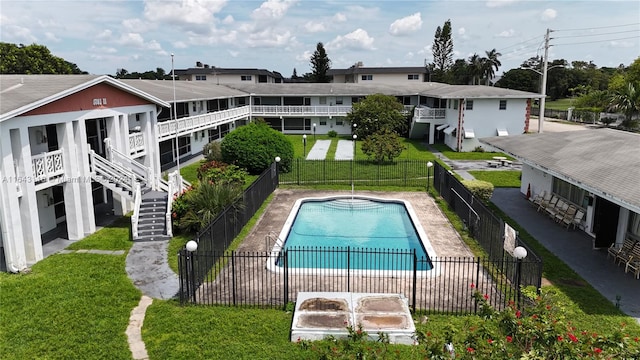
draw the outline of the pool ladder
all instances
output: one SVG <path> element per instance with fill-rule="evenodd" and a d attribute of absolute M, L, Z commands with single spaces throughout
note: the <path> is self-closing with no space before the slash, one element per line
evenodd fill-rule
<path fill-rule="evenodd" d="M 271 252 L 272 248 L 271 244 L 273 243 L 273 245 L 278 245 L 278 243 L 282 249 L 284 243 L 282 239 L 280 239 L 278 235 L 274 231 L 270 231 L 265 237 L 265 247 L 266 251 Z"/>

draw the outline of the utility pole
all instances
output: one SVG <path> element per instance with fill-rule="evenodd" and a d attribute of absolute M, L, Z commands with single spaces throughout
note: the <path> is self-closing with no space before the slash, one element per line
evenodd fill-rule
<path fill-rule="evenodd" d="M 545 49 L 543 61 L 542 79 L 541 94 L 542 96 L 540 100 L 539 115 L 538 133 L 543 133 L 544 115 L 545 110 L 546 92 L 547 75 L 548 67 L 548 51 L 549 47 L 550 35 L 551 29 L 547 28 L 545 39 Z"/>

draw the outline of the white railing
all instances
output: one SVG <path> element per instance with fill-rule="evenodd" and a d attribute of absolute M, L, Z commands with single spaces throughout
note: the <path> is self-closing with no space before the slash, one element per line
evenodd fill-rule
<path fill-rule="evenodd" d="M 137 176 L 130 170 L 108 160 L 97 154 L 93 150 L 89 150 L 90 171 L 93 178 L 100 183 L 112 189 L 113 190 L 122 192 L 129 198 L 133 197 L 134 188 L 137 183 Z M 117 189 L 116 185 L 123 189 L 121 190 Z"/>
<path fill-rule="evenodd" d="M 254 105 L 252 108 L 252 116 L 285 116 L 289 115 L 308 116 L 346 116 L 351 111 L 352 107 L 350 106 L 288 106 L 266 105 Z"/>
<path fill-rule="evenodd" d="M 129 143 L 130 155 L 135 155 L 139 156 L 144 155 L 144 154 L 146 150 L 145 148 L 144 135 L 143 133 L 133 133 L 129 134 Z"/>
<path fill-rule="evenodd" d="M 164 121 L 158 123 L 158 141 L 163 141 L 177 136 L 181 136 L 189 134 L 193 132 L 203 130 L 250 116 L 251 106 L 244 106 L 236 108 L 215 112 L 172 120 Z"/>
<path fill-rule="evenodd" d="M 138 222 L 142 197 L 141 188 L 140 183 L 136 182 L 134 186 L 134 203 L 133 214 L 131 218 L 132 228 L 132 235 L 134 239 L 138 239 Z"/>
<path fill-rule="evenodd" d="M 111 144 L 111 140 L 108 138 L 104 139 L 107 160 L 108 160 L 130 170 L 137 175 L 137 178 L 142 181 L 148 186 L 154 190 L 156 190 L 158 186 L 156 181 L 154 181 L 154 175 L 153 170 L 114 148 Z"/>
<path fill-rule="evenodd" d="M 446 116 L 446 109 L 434 109 L 422 106 L 420 106 L 415 108 L 414 113 L 414 117 L 419 120 L 426 119 L 444 119 Z"/>
<path fill-rule="evenodd" d="M 164 182 L 167 187 L 168 198 L 167 203 L 167 208 L 165 216 L 166 226 L 166 231 L 168 236 L 172 238 L 172 206 L 174 198 L 182 194 L 182 189 L 187 189 L 190 184 L 183 179 L 177 170 L 169 174 L 167 182 Z M 183 187 L 185 183 L 189 185 L 187 187 Z"/>
<path fill-rule="evenodd" d="M 32 166 L 34 181 L 37 184 L 50 181 L 53 179 L 64 175 L 63 156 L 62 149 L 43 153 L 32 156 Z"/>

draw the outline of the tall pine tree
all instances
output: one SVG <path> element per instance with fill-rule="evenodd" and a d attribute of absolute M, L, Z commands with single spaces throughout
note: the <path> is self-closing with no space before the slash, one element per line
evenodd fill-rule
<path fill-rule="evenodd" d="M 322 83 L 330 83 L 331 77 L 327 75 L 328 70 L 330 69 L 331 61 L 328 57 L 322 42 L 319 42 L 316 47 L 316 50 L 313 54 L 310 60 L 312 71 L 310 79 L 311 82 Z"/>
<path fill-rule="evenodd" d="M 436 71 L 445 72 L 452 66 L 453 62 L 452 55 L 453 57 L 453 43 L 451 35 L 451 21 L 447 19 L 442 28 L 438 26 L 435 33 L 432 49 L 434 67 Z"/>

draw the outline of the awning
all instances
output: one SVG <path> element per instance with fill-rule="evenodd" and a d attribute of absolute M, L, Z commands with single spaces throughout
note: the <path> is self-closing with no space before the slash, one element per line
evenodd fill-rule
<path fill-rule="evenodd" d="M 452 126 L 447 128 L 443 130 L 443 132 L 448 135 L 452 135 L 451 134 L 456 128 Z"/>
<path fill-rule="evenodd" d="M 443 124 L 438 126 L 437 125 L 436 130 L 438 130 L 439 131 L 444 129 L 448 127 L 450 125 L 446 124 Z"/>
<path fill-rule="evenodd" d="M 473 138 L 475 137 L 474 130 L 472 129 L 464 129 L 464 138 L 468 139 Z"/>
<path fill-rule="evenodd" d="M 507 130 L 506 129 L 502 129 L 498 128 L 497 131 L 498 136 L 507 136 L 509 135 Z"/>

